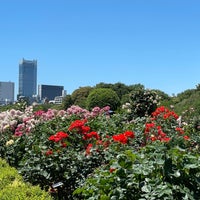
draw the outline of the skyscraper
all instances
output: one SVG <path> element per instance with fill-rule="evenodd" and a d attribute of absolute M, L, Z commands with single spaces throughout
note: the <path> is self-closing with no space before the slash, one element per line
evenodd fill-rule
<path fill-rule="evenodd" d="M 14 102 L 14 82 L 0 82 L 0 104 L 6 104 Z"/>
<path fill-rule="evenodd" d="M 20 60 L 19 67 L 19 86 L 18 97 L 23 96 L 23 97 L 27 97 L 30 99 L 35 95 L 37 94 L 37 60 L 26 60 L 23 58 L 21 62 Z"/>

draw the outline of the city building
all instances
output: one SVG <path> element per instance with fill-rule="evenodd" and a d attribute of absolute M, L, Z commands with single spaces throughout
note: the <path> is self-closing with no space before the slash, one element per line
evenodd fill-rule
<path fill-rule="evenodd" d="M 19 64 L 19 84 L 18 99 L 21 97 L 29 98 L 29 100 L 35 97 L 37 93 L 37 60 L 28 60 L 22 59 Z"/>
<path fill-rule="evenodd" d="M 14 101 L 14 82 L 0 82 L 0 102 L 1 106 L 3 104 L 5 105 L 6 103 L 6 105 L 10 103 L 13 103 Z"/>
<path fill-rule="evenodd" d="M 60 102 L 62 98 L 60 98 L 66 96 L 66 91 L 64 90 L 64 86 L 48 85 L 39 85 L 38 88 L 38 92 L 39 100 L 42 101 L 47 101 L 54 102 L 55 98 Z"/>
<path fill-rule="evenodd" d="M 61 104 L 63 100 L 64 96 L 56 96 L 54 99 L 53 103 L 56 104 Z"/>

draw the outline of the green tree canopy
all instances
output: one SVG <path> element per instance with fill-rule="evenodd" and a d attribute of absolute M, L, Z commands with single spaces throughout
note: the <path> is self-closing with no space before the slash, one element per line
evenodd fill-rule
<path fill-rule="evenodd" d="M 128 86 L 129 90 L 129 92 L 140 90 L 144 90 L 145 88 L 145 86 L 139 83 L 140 84 L 133 84 Z"/>
<path fill-rule="evenodd" d="M 91 91 L 87 99 L 87 105 L 88 109 L 92 109 L 92 108 L 97 106 L 101 108 L 106 106 L 110 106 L 111 110 L 116 110 L 120 104 L 120 100 L 116 92 L 109 88 L 96 88 Z"/>
<path fill-rule="evenodd" d="M 63 99 L 62 104 L 62 108 L 65 110 L 71 106 L 72 104 L 73 106 L 73 102 L 71 96 L 72 95 L 66 95 Z"/>
<path fill-rule="evenodd" d="M 77 105 L 83 108 L 86 108 L 86 100 L 90 92 L 93 88 L 94 87 L 86 86 L 84 87 L 80 87 L 73 92 L 71 96 L 72 103 L 75 105 Z"/>

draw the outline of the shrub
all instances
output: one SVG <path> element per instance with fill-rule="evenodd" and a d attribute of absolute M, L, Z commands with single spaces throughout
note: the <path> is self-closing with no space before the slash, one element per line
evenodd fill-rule
<path fill-rule="evenodd" d="M 19 126 L 13 130 L 14 135 L 11 135 L 10 129 L 3 129 L 2 136 L 10 136 L 5 138 L 1 141 L 2 147 L 2 155 L 8 161 L 10 165 L 15 166 L 24 179 L 34 185 L 40 184 L 41 188 L 47 190 L 51 189 L 51 193 L 55 198 L 62 199 L 129 199 L 194 199 L 199 196 L 200 191 L 199 187 L 200 161 L 199 155 L 200 151 L 199 146 L 199 132 L 192 126 L 181 122 L 179 116 L 174 112 L 163 106 L 159 107 L 148 117 L 139 117 L 129 121 L 126 114 L 115 113 L 111 116 L 105 114 L 109 110 L 109 106 L 101 109 L 97 106 L 90 112 L 77 106 L 73 106 L 65 111 L 48 110 L 47 112 L 42 111 L 30 112 L 26 109 L 23 119 L 18 122 Z M 53 187 L 58 183 L 62 184 L 57 189 Z M 18 129 L 23 123 L 23 129 Z M 20 131 L 20 134 L 16 134 L 16 130 Z"/>
<path fill-rule="evenodd" d="M 176 113 L 162 106 L 155 110 L 145 124 L 143 136 L 144 136 L 144 144 L 138 147 L 132 144 L 126 149 L 118 151 L 114 158 L 110 159 L 110 163 L 100 167 L 88 178 L 82 187 L 75 190 L 74 195 L 81 195 L 82 199 L 91 199 L 95 200 L 102 199 L 121 199 L 125 200 L 132 199 L 170 199 L 186 199 L 195 200 L 199 198 L 200 192 L 200 182 L 199 178 L 200 170 L 200 161 L 198 140 L 195 139 L 200 137 L 199 136 L 198 132 L 193 132 L 187 133 L 181 123 L 177 123 L 178 116 Z M 123 146 L 123 136 L 120 140 Z"/>
<path fill-rule="evenodd" d="M 116 110 L 120 104 L 120 100 L 116 92 L 111 89 L 107 88 L 96 88 L 98 89 L 93 89 L 90 93 L 87 99 L 87 105 L 88 109 L 91 109 L 97 106 L 103 108 L 101 107 L 110 106 L 111 110 Z"/>
<path fill-rule="evenodd" d="M 74 91 L 71 95 L 71 100 L 74 105 L 77 105 L 83 108 L 86 108 L 86 101 L 88 96 L 91 90 L 92 92 L 93 88 L 89 86 L 85 86 L 87 87 L 80 87 Z"/>
<path fill-rule="evenodd" d="M 0 159 L 0 199 L 3 200 L 11 200 L 9 199 L 16 200 L 22 199 L 31 200 L 48 200 L 52 199 L 48 193 L 44 191 L 41 190 L 39 186 L 33 186 L 29 183 L 24 183 L 21 176 L 18 174 L 17 170 L 9 166 L 4 160 Z"/>
<path fill-rule="evenodd" d="M 151 90 L 140 89 L 133 91 L 130 95 L 130 102 L 129 102 L 131 105 L 131 116 L 134 118 L 139 117 L 150 116 L 152 112 L 156 109 L 159 102 L 158 101 L 158 96 L 156 92 Z"/>
<path fill-rule="evenodd" d="M 63 98 L 62 105 L 63 110 L 65 110 L 69 108 L 69 107 L 73 105 L 73 103 L 71 95 L 67 95 Z"/>
<path fill-rule="evenodd" d="M 62 182 L 63 186 L 55 191 L 54 196 L 58 196 L 62 195 L 65 199 L 72 199 L 72 192 L 84 182 L 85 178 L 94 171 L 95 168 L 105 164 L 114 156 L 118 153 L 119 149 L 120 148 L 108 149 L 108 147 L 113 141 L 112 136 L 116 135 L 115 139 L 116 143 L 121 142 L 128 142 L 134 141 L 133 136 L 131 131 L 126 132 L 127 130 L 131 130 L 135 124 L 126 124 L 122 115 L 115 114 L 111 117 L 104 114 L 107 110 L 107 107 L 102 109 L 95 107 L 91 112 L 87 111 L 88 119 L 82 119 L 80 116 L 83 110 L 76 106 L 70 111 L 65 112 L 61 115 L 52 117 L 47 120 L 45 112 L 40 112 L 41 116 L 37 115 L 37 121 L 32 129 L 26 135 L 25 131 L 22 135 L 13 137 L 13 140 L 4 141 L 4 147 L 6 151 L 4 155 L 5 157 L 11 165 L 16 167 L 25 180 L 33 184 L 39 184 L 41 188 L 47 190 L 57 183 Z"/>
<path fill-rule="evenodd" d="M 160 199 L 164 199 L 168 200 L 175 199 L 179 200 L 184 199 L 196 200 L 199 199 L 200 191 L 199 172 L 200 174 L 200 156 L 196 153 L 188 152 L 176 146 L 169 149 L 165 143 L 158 141 L 151 145 L 147 145 L 138 152 L 129 149 L 117 155 L 116 158 L 111 160 L 109 165 L 104 166 L 96 170 L 96 171 L 85 183 L 82 188 L 75 189 L 74 195 L 82 195 L 82 199 L 89 199 L 96 200 L 103 199 L 107 200 L 112 199 L 121 199 L 125 200 L 134 199 L 147 199 L 151 200 Z"/>

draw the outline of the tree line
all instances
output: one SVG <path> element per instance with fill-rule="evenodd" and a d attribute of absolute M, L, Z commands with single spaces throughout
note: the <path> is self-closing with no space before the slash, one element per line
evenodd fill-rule
<path fill-rule="evenodd" d="M 88 86 L 80 87 L 72 92 L 72 94 L 68 94 L 63 100 L 62 105 L 54 105 L 46 104 L 38 105 L 35 109 L 39 109 L 46 110 L 49 108 L 63 109 L 65 110 L 72 105 L 76 105 L 89 110 L 96 106 L 102 107 L 106 106 L 110 106 L 111 110 L 116 111 L 120 111 L 120 110 L 124 104 L 129 103 L 131 104 L 132 108 L 138 106 L 138 103 L 141 107 L 141 110 L 137 111 L 140 116 L 139 112 L 143 112 L 149 109 L 148 113 L 155 107 L 153 101 L 160 105 L 168 107 L 172 109 L 180 115 L 195 116 L 200 116 L 200 84 L 196 85 L 196 89 L 188 89 L 176 95 L 171 96 L 160 90 L 156 89 L 146 89 L 145 86 L 139 83 L 137 84 L 127 85 L 123 83 L 119 82 L 115 83 L 107 83 L 101 82 L 92 87 Z M 0 111 L 13 108 L 18 109 L 17 105 L 11 105 L 7 106 L 1 106 Z M 153 99 L 152 102 L 149 100 Z"/>

